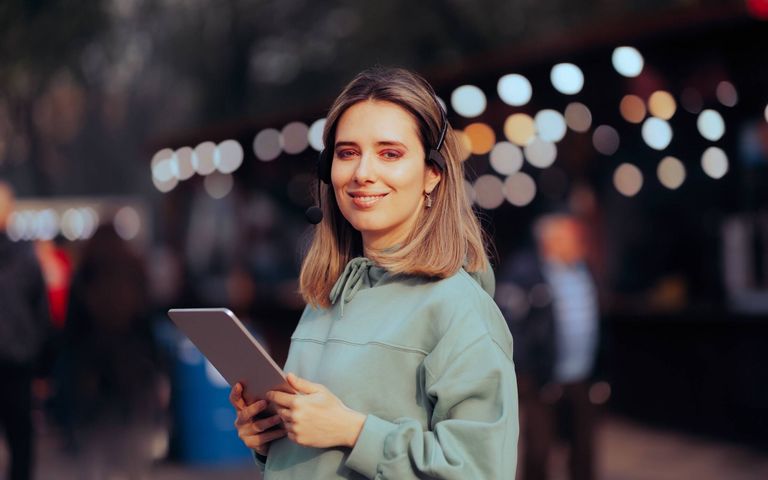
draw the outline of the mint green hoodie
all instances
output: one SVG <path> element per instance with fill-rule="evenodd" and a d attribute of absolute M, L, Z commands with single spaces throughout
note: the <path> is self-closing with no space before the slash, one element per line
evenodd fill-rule
<path fill-rule="evenodd" d="M 492 292 L 493 278 L 475 279 L 462 269 L 450 278 L 435 280 L 390 274 L 364 257 L 350 261 L 331 293 L 331 309 L 306 308 L 292 337 L 285 370 L 326 386 L 349 407 L 368 416 L 354 448 L 315 449 L 299 446 L 285 437 L 272 443 L 264 468 L 265 480 L 360 478 L 391 479 L 425 478 L 475 479 L 514 479 L 517 459 L 518 413 L 516 381 L 512 357 L 512 339 L 504 319 L 489 294 L 480 287 L 481 282 Z"/>

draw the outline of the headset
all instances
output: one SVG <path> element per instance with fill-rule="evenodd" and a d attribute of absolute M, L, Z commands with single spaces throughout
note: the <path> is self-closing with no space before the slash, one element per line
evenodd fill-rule
<path fill-rule="evenodd" d="M 319 154 L 317 162 L 318 192 L 318 205 L 313 205 L 306 210 L 305 215 L 308 221 L 313 224 L 317 224 L 321 222 L 323 218 L 323 214 L 321 206 L 321 201 L 320 182 L 331 185 L 331 167 L 333 159 L 333 146 L 328 146 L 322 150 Z M 436 103 L 441 115 L 441 127 L 437 143 L 434 147 L 430 148 L 426 158 L 427 162 L 431 163 L 444 172 L 446 168 L 446 161 L 444 157 L 440 152 L 444 144 L 448 126 L 447 114 L 440 103 L 435 99 Z"/>

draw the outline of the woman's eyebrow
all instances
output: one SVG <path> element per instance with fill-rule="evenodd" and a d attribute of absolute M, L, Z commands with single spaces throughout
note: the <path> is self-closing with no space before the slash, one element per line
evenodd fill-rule
<path fill-rule="evenodd" d="M 402 143 L 397 141 L 389 140 L 383 140 L 385 141 L 380 141 L 376 142 L 377 147 L 378 146 L 394 146 L 402 148 L 406 150 L 408 150 L 408 149 L 405 144 Z"/>
<path fill-rule="evenodd" d="M 407 146 L 401 142 L 396 141 L 392 140 L 382 140 L 375 143 L 376 147 L 387 146 L 394 146 L 402 148 L 408 150 Z M 341 147 L 358 147 L 358 143 L 351 141 L 339 141 L 335 143 L 335 148 L 337 149 Z"/>

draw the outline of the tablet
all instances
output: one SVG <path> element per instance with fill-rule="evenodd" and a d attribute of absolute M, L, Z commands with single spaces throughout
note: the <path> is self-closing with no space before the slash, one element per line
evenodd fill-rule
<path fill-rule="evenodd" d="M 242 323 L 228 308 L 202 308 L 198 309 L 170 309 L 168 315 L 176 325 L 193 343 L 227 381 L 231 386 L 239 382 L 244 386 L 243 397 L 248 405 L 263 398 L 269 390 L 279 390 L 293 393 L 293 389 L 288 384 L 282 370 Z"/>

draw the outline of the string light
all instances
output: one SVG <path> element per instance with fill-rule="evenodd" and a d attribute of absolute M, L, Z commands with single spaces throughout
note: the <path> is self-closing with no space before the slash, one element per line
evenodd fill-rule
<path fill-rule="evenodd" d="M 642 72 L 644 65 L 644 61 L 643 57 L 638 50 L 633 47 L 625 46 L 615 48 L 612 55 L 612 64 L 618 73 L 626 77 L 636 77 Z"/>
<path fill-rule="evenodd" d="M 499 96 L 504 103 L 513 106 L 522 106 L 526 104 L 530 101 L 532 94 L 532 88 L 528 79 L 522 75 L 516 74 L 510 74 L 502 77 L 497 84 L 497 89 Z"/>
<path fill-rule="evenodd" d="M 643 177 L 641 171 L 634 165 L 627 163 L 623 163 L 615 170 L 613 180 L 615 188 L 623 195 L 629 197 L 633 197 L 641 190 L 643 183 Z"/>
<path fill-rule="evenodd" d="M 537 188 L 534 181 L 529 175 L 523 172 L 518 172 L 506 178 L 503 187 L 503 192 L 506 199 L 509 203 L 515 206 L 522 207 L 530 204 L 535 197 Z"/>
<path fill-rule="evenodd" d="M 482 114 L 485 110 L 487 105 L 487 101 L 484 93 L 477 87 L 473 85 L 463 85 L 454 90 L 451 96 L 451 103 L 454 110 L 460 115 L 467 118 L 473 118 Z"/>
<path fill-rule="evenodd" d="M 582 90 L 584 82 L 584 76 L 580 68 L 571 63 L 561 63 L 554 66 L 551 71 L 550 76 L 551 82 L 555 89 L 561 93 L 568 95 L 573 95 L 578 93 Z"/>
<path fill-rule="evenodd" d="M 685 180 L 686 176 L 685 168 L 682 162 L 678 159 L 671 156 L 666 156 L 659 164 L 657 168 L 657 175 L 659 180 L 662 185 L 669 189 L 674 190 L 680 187 Z"/>

